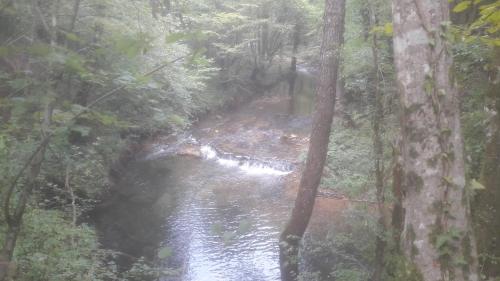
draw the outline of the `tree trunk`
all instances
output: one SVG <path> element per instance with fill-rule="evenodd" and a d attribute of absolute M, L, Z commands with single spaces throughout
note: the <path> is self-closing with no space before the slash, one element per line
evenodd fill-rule
<path fill-rule="evenodd" d="M 29 170 L 27 174 L 26 181 L 20 192 L 19 198 L 16 203 L 14 208 L 11 208 L 12 202 L 10 199 L 12 192 L 4 195 L 9 198 L 4 198 L 4 214 L 6 218 L 7 226 L 3 243 L 3 247 L 0 251 L 0 281 L 6 280 L 8 276 L 12 274 L 11 269 L 12 269 L 11 264 L 17 240 L 21 227 L 25 210 L 32 193 L 39 183 L 38 178 L 48 143 L 46 140 L 50 123 L 51 123 L 53 107 L 50 101 L 46 106 L 44 117 L 44 121 L 42 125 L 42 130 L 44 133 L 41 148 L 33 159 L 29 162 Z M 12 215 L 11 213 L 11 209 L 13 209 Z"/>
<path fill-rule="evenodd" d="M 402 184 L 403 175 L 402 170 L 401 145 L 401 141 L 399 138 L 394 145 L 392 153 L 393 164 L 392 169 L 392 191 L 394 198 L 393 206 L 392 211 L 391 226 L 392 230 L 392 238 L 394 242 L 395 246 L 395 251 L 398 252 L 400 251 L 400 246 L 401 236 L 403 229 L 404 214 L 404 210 L 402 206 L 403 197 Z"/>
<path fill-rule="evenodd" d="M 313 123 L 307 159 L 304 171 L 301 178 L 299 189 L 291 217 L 280 237 L 280 262 L 282 281 L 288 281 L 297 280 L 299 259 L 298 255 L 300 242 L 306 229 L 313 210 L 315 199 L 320 182 L 326 158 L 334 110 L 336 82 L 338 76 L 341 30 L 343 30 L 343 17 L 345 6 L 345 0 L 326 0 L 324 16 L 323 39 L 320 55 L 321 59 L 320 72 Z"/>
<path fill-rule="evenodd" d="M 82 0 L 75 0 L 75 2 L 73 8 L 73 16 L 72 14 L 69 30 L 69 32 L 73 32 L 73 31 L 75 27 L 76 22 L 78 18 L 81 1 Z"/>
<path fill-rule="evenodd" d="M 346 120 L 350 118 L 350 117 L 346 111 L 345 85 L 345 80 L 342 75 L 343 71 L 342 72 L 343 63 L 342 54 L 344 42 L 345 24 L 344 25 L 345 19 L 345 11 L 340 15 L 341 17 L 342 25 L 339 30 L 340 35 L 339 46 L 339 53 L 340 51 L 339 60 L 339 67 L 337 79 L 336 84 L 336 101 L 335 103 L 336 109 L 334 113 L 334 124 L 340 124 L 338 123 L 344 124 L 350 122 Z"/>
<path fill-rule="evenodd" d="M 295 110 L 295 104 L 293 96 L 294 96 L 295 88 L 297 73 L 297 55 L 298 47 L 300 43 L 300 24 L 298 23 L 297 22 L 294 28 L 293 41 L 293 46 L 291 62 L 290 68 L 289 79 L 288 95 L 290 100 L 289 101 L 289 114 L 294 114 Z"/>
<path fill-rule="evenodd" d="M 379 214 L 379 222 L 380 232 L 376 239 L 375 262 L 375 267 L 371 281 L 379 281 L 381 280 L 384 267 L 384 260 L 386 244 L 385 235 L 387 228 L 387 221 L 385 205 L 384 174 L 384 161 L 383 156 L 384 152 L 382 139 L 384 115 L 383 97 L 379 85 L 381 78 L 380 76 L 377 34 L 373 32 L 372 37 L 372 47 L 371 45 L 374 66 L 373 71 L 373 82 L 374 103 L 373 126 L 373 139 L 374 161 L 375 181 L 377 202 L 377 206 Z M 377 18 L 374 9 L 370 10 L 371 26 L 373 27 L 377 25 Z"/>
<path fill-rule="evenodd" d="M 405 211 L 401 247 L 412 268 L 425 281 L 450 280 L 478 280 L 477 267 L 477 254 L 474 238 L 471 230 L 469 204 L 464 172 L 464 158 L 458 98 L 457 91 L 449 73 L 452 64 L 452 60 L 445 35 L 449 19 L 448 0 L 393 0 L 394 45 L 395 61 L 401 107 L 403 188 L 404 192 L 403 205 Z"/>

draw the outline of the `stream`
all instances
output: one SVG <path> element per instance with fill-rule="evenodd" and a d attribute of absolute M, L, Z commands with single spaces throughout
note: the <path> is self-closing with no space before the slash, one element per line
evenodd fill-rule
<path fill-rule="evenodd" d="M 312 77 L 305 72 L 300 72 L 296 93 L 291 101 L 286 94 L 287 86 L 283 85 L 273 93 L 257 99 L 232 111 L 207 118 L 186 134 L 162 138 L 129 167 L 126 174 L 117 185 L 114 198 L 107 208 L 98 213 L 96 224 L 103 246 L 124 253 L 117 262 L 126 264 L 133 257 L 143 256 L 167 269 L 174 269 L 174 274 L 163 277 L 162 281 L 261 281 L 280 280 L 278 242 L 279 234 L 290 213 L 294 197 L 288 185 L 300 165 L 300 159 L 306 151 L 311 120 L 313 86 Z"/>

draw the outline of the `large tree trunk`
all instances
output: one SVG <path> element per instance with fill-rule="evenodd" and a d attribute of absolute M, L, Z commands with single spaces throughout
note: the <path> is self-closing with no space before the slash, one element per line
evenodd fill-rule
<path fill-rule="evenodd" d="M 280 262 L 282 281 L 288 281 L 297 280 L 299 257 L 298 259 L 299 245 L 310 219 L 321 178 L 326 158 L 334 110 L 336 82 L 338 75 L 341 31 L 343 30 L 343 15 L 345 7 L 345 0 L 326 0 L 324 17 L 323 38 L 320 57 L 321 57 L 319 84 L 317 92 L 315 112 L 313 118 L 313 125 L 306 164 L 300 183 L 299 189 L 291 217 L 280 238 Z"/>
<path fill-rule="evenodd" d="M 457 92 L 449 72 L 452 65 L 452 58 L 446 41 L 447 23 L 449 19 L 448 0 L 393 0 L 394 46 L 395 60 L 401 107 L 403 187 L 404 191 L 403 206 L 405 210 L 404 225 L 401 242 L 402 250 L 416 273 L 420 275 L 422 280 L 430 281 L 445 280 L 478 280 L 477 267 L 477 253 L 470 222 L 469 202 L 464 173 L 464 158 L 459 106 Z"/>

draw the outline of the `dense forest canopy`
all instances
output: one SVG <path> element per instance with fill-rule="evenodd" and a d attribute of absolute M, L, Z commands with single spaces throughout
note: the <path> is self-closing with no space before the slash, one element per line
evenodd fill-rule
<path fill-rule="evenodd" d="M 232 280 L 231 263 L 247 254 L 231 248 L 261 234 L 269 244 L 270 260 L 259 260 L 263 241 L 248 242 L 255 260 L 242 262 L 237 271 L 245 272 L 247 280 L 431 281 L 500 280 L 500 0 L 109 0 L 0 0 L 0 280 Z M 200 272 L 219 277 L 197 276 L 196 256 L 182 258 L 196 243 L 176 245 L 178 237 L 194 237 L 203 226 L 206 243 L 232 257 L 221 261 L 222 270 L 208 266 Z M 198 211 L 193 202 L 213 200 L 204 212 L 216 211 L 223 219 L 196 224 L 203 212 L 179 224 L 169 223 L 185 209 Z M 257 204 L 250 211 L 239 200 Z M 198 196 L 182 201 L 186 193 Z M 193 232 L 172 235 L 185 228 Z M 232 172 L 218 181 L 219 174 Z"/>

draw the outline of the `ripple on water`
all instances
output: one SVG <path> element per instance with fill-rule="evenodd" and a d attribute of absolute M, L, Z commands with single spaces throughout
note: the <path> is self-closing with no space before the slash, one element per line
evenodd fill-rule
<path fill-rule="evenodd" d="M 172 178 L 166 184 L 179 190 L 179 201 L 175 210 L 167 219 L 165 227 L 166 231 L 164 244 L 173 248 L 175 254 L 170 263 L 183 268 L 181 277 L 167 278 L 163 280 L 204 281 L 258 281 L 279 280 L 278 238 L 282 221 L 287 215 L 289 203 L 284 201 L 281 196 L 270 196 L 270 193 L 280 193 L 283 183 L 282 178 L 274 176 L 249 174 L 244 171 L 235 171 L 234 167 L 214 165 L 213 161 L 193 161 L 191 167 L 182 164 L 183 172 Z"/>

